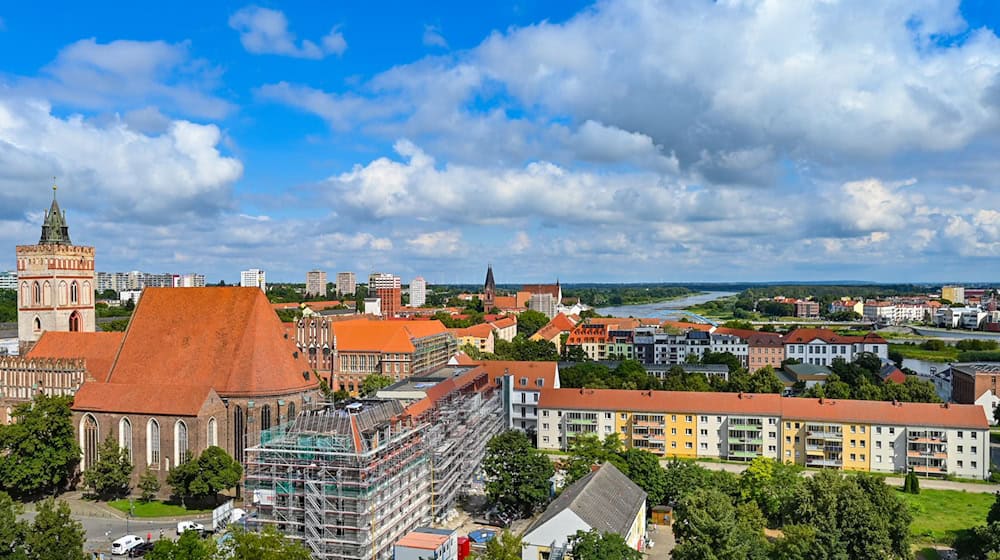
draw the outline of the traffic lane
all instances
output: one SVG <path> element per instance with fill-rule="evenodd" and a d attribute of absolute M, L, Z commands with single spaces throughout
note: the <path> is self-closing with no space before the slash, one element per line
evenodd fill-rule
<path fill-rule="evenodd" d="M 72 515 L 73 519 L 81 523 L 86 533 L 85 552 L 110 552 L 111 542 L 127 534 L 133 534 L 145 539 L 149 536 L 154 542 L 160 538 L 161 530 L 163 538 L 176 539 L 176 530 L 177 522 L 152 519 L 130 519 L 127 524 L 125 519 L 117 519 Z M 33 522 L 36 512 L 26 512 L 20 517 Z M 207 526 L 211 525 L 211 518 L 193 520 Z"/>

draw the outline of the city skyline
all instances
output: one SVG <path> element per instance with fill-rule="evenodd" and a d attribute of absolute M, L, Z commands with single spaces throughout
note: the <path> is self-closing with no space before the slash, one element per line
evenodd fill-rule
<path fill-rule="evenodd" d="M 307 270 L 381 272 L 438 283 L 479 284 L 490 261 L 500 282 L 742 282 L 765 281 L 988 282 L 1000 272 L 1000 212 L 993 201 L 1000 184 L 1000 15 L 989 2 L 789 3 L 635 3 L 607 1 L 484 6 L 440 5 L 361 6 L 268 8 L 247 4 L 165 7 L 60 4 L 50 14 L 15 5 L 0 8 L 0 48 L 20 54 L 0 64 L 0 241 L 10 248 L 0 270 L 14 269 L 14 245 L 33 243 L 50 199 L 53 176 L 76 243 L 97 247 L 97 270 L 192 270 L 229 284 L 250 266 L 266 269 L 269 281 L 301 283 Z"/>

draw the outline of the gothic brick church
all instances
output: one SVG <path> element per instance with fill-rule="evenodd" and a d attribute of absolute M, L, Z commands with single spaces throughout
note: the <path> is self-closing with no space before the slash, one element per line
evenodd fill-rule
<path fill-rule="evenodd" d="M 54 200 L 39 245 L 17 247 L 19 271 L 25 271 L 19 282 L 19 321 L 22 347 L 28 350 L 24 356 L 0 360 L 0 421 L 10 421 L 9 408 L 39 392 L 74 395 L 74 420 L 82 451 L 81 470 L 96 461 L 98 445 L 109 433 L 128 451 L 135 466 L 135 479 L 148 467 L 164 480 L 171 467 L 215 444 L 242 461 L 244 449 L 259 442 L 261 432 L 288 420 L 318 395 L 318 379 L 286 333 L 263 292 L 255 288 L 146 288 L 124 333 L 94 333 L 94 248 L 71 246 L 65 217 Z"/>

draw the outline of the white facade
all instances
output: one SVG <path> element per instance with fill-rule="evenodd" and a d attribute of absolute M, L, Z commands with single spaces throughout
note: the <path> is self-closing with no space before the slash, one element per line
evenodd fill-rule
<path fill-rule="evenodd" d="M 124 290 L 119 292 L 119 300 L 121 304 L 125 304 L 126 302 L 130 301 L 134 304 L 138 303 L 141 297 L 142 290 Z"/>
<path fill-rule="evenodd" d="M 785 359 L 796 359 L 803 363 L 827 366 L 832 365 L 835 359 L 841 358 L 851 363 L 861 354 L 867 352 L 872 353 L 883 360 L 888 360 L 888 343 L 828 343 L 820 339 L 815 339 L 807 343 L 785 343 Z"/>
<path fill-rule="evenodd" d="M 710 340 L 710 351 L 716 353 L 730 353 L 737 357 L 744 368 L 748 366 L 749 350 L 749 346 L 747 342 L 739 337 L 734 335 L 712 333 Z"/>
<path fill-rule="evenodd" d="M 241 271 L 241 280 L 240 285 L 243 287 L 257 287 L 266 292 L 266 274 L 264 270 L 258 269 L 248 269 L 250 270 Z"/>
<path fill-rule="evenodd" d="M 401 278 L 389 273 L 372 273 L 369 277 L 368 290 L 370 294 L 374 294 L 375 290 L 380 289 L 386 289 L 401 288 Z"/>
<path fill-rule="evenodd" d="M 200 274 L 182 274 L 182 275 L 173 275 L 173 287 L 205 287 L 206 284 L 204 275 Z"/>
<path fill-rule="evenodd" d="M 738 415 L 705 413 L 698 415 L 698 431 L 696 443 L 698 457 L 713 457 L 731 460 L 743 460 L 748 461 L 761 456 L 777 460 L 780 456 L 780 418 L 776 416 L 745 414 Z"/>
<path fill-rule="evenodd" d="M 306 281 L 305 294 L 307 297 L 312 296 L 325 296 L 327 291 L 327 276 L 326 272 L 318 270 L 308 271 L 306 277 Z"/>
<path fill-rule="evenodd" d="M 365 298 L 363 302 L 363 313 L 378 316 L 382 316 L 381 305 L 381 300 L 378 298 Z"/>
<path fill-rule="evenodd" d="M 547 318 L 552 319 L 556 314 L 556 299 L 550 294 L 547 293 L 543 294 L 532 294 L 528 302 L 528 308 L 543 313 Z"/>
<path fill-rule="evenodd" d="M 409 307 L 418 307 L 423 306 L 426 302 L 426 281 L 421 277 L 416 277 L 411 282 L 409 286 Z"/>
<path fill-rule="evenodd" d="M 16 271 L 5 271 L 0 273 L 0 289 L 5 289 L 16 290 L 18 286 L 17 282 L 18 276 Z"/>
<path fill-rule="evenodd" d="M 336 279 L 336 287 L 338 296 L 349 295 L 355 294 L 356 290 L 356 277 L 354 272 L 338 272 Z"/>

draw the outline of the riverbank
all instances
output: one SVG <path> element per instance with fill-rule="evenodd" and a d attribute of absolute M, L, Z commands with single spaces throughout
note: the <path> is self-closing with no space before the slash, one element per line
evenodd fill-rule
<path fill-rule="evenodd" d="M 652 303 L 602 307 L 594 309 L 598 314 L 619 317 L 633 317 L 667 319 L 692 315 L 688 311 L 692 306 L 696 306 L 721 298 L 735 296 L 736 292 L 713 292 L 709 291 L 689 295 L 677 298 Z"/>
<path fill-rule="evenodd" d="M 960 350 L 952 346 L 947 346 L 941 350 L 927 350 L 915 344 L 902 344 L 889 342 L 889 352 L 899 352 L 904 358 L 920 360 L 929 362 L 948 363 L 957 361 L 959 356 Z"/>

